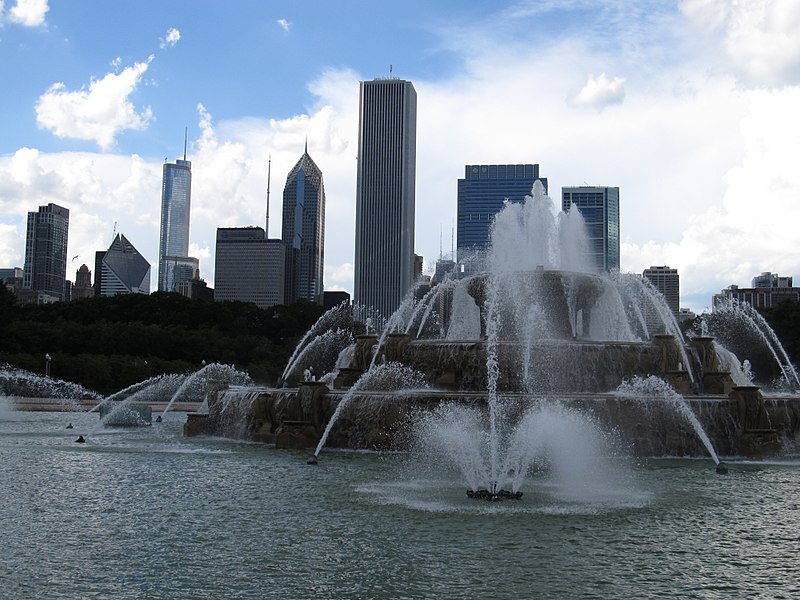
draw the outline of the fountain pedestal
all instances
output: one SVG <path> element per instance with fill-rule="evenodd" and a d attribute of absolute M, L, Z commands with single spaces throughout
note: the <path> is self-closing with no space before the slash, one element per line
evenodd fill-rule
<path fill-rule="evenodd" d="M 762 458 L 773 455 L 779 451 L 781 446 L 777 430 L 772 427 L 765 405 L 763 396 L 758 386 L 735 386 L 729 396 L 735 403 L 737 408 L 741 430 L 739 443 L 741 454 L 753 458 Z"/>

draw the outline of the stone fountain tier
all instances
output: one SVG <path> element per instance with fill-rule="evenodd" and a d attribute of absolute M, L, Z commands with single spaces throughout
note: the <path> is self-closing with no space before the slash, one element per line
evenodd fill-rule
<path fill-rule="evenodd" d="M 580 327 L 582 331 L 590 332 L 592 312 L 600 299 L 610 287 L 608 278 L 596 274 L 549 270 L 540 268 L 533 271 L 517 272 L 509 274 L 517 287 L 523 289 L 526 297 L 535 298 L 542 313 L 540 318 L 548 323 L 552 336 L 557 339 L 570 339 L 575 337 L 574 327 L 577 323 L 577 315 L 580 314 Z M 486 337 L 486 307 L 489 283 L 493 276 L 487 272 L 471 277 L 467 283 L 467 292 L 473 299 L 480 310 L 481 338 Z M 502 339 L 516 339 L 525 332 L 509 329 L 501 332 Z"/>
<path fill-rule="evenodd" d="M 712 339 L 693 340 L 686 348 L 685 356 L 689 357 L 697 381 L 693 384 L 676 340 L 672 335 L 657 335 L 652 342 L 599 342 L 575 340 L 541 340 L 529 343 L 502 340 L 496 345 L 499 362 L 504 365 L 497 383 L 498 390 L 509 392 L 530 389 L 538 393 L 595 393 L 617 388 L 623 381 L 636 376 L 659 375 L 682 394 L 728 394 L 734 387 L 729 372 L 719 371 L 718 363 L 706 358 L 714 344 Z M 378 352 L 380 361 L 401 363 L 420 372 L 437 388 L 466 391 L 487 389 L 486 351 L 487 341 L 413 340 L 406 334 L 389 334 Z M 356 367 L 341 372 L 334 387 L 350 387 L 361 373 Z M 371 347 L 378 342 L 374 336 L 360 336 L 356 346 Z"/>
<path fill-rule="evenodd" d="M 293 390 L 257 388 L 223 391 L 209 398 L 209 415 L 191 415 L 184 430 L 187 435 L 217 435 L 271 443 L 284 448 L 314 448 L 346 390 L 331 390 L 317 382 L 308 382 Z M 626 449 L 638 456 L 707 456 L 707 451 L 691 426 L 668 403 L 652 398 L 619 397 L 611 394 L 560 394 L 535 396 L 505 392 L 502 397 L 511 421 L 538 404 L 558 402 L 569 408 L 590 414 L 609 430 L 615 432 Z M 763 397 L 756 389 L 736 388 L 728 395 L 691 396 L 686 399 L 721 456 L 764 456 L 795 442 L 800 434 L 800 397 Z M 405 450 L 409 446 L 415 423 L 422 415 L 447 403 L 455 403 L 484 410 L 488 407 L 485 393 L 425 390 L 410 392 L 361 392 L 347 405 L 330 433 L 326 447 L 381 450 Z M 769 423 L 770 430 L 762 430 L 764 423 Z M 237 419 L 230 418 L 238 411 Z M 232 410 L 232 401 L 238 409 Z"/>

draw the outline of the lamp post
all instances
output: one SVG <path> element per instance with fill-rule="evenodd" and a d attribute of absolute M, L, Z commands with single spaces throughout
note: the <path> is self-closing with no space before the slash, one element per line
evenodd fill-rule
<path fill-rule="evenodd" d="M 45 354 L 46 366 L 46 373 L 45 373 L 47 378 L 50 378 L 51 366 L 51 360 L 52 360 L 48 352 Z"/>

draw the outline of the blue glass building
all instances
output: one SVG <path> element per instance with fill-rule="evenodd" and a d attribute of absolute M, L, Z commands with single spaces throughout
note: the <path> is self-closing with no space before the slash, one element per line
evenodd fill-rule
<path fill-rule="evenodd" d="M 290 304 L 302 299 L 321 304 L 323 303 L 323 293 L 325 214 L 325 194 L 322 172 L 307 153 L 307 144 L 304 153 L 288 175 L 283 195 L 282 239 L 286 250 L 285 281 L 285 303 Z"/>
<path fill-rule="evenodd" d="M 563 212 L 569 212 L 573 206 L 579 210 L 586 224 L 593 262 L 598 272 L 620 271 L 620 236 L 619 187 L 588 186 L 562 187 L 562 208 Z"/>
<path fill-rule="evenodd" d="M 457 210 L 457 248 L 458 258 L 461 263 L 486 249 L 489 243 L 491 226 L 495 216 L 503 207 L 504 201 L 523 202 L 526 196 L 530 194 L 535 181 L 540 180 L 547 191 L 547 179 L 539 177 L 539 164 L 511 164 L 509 165 L 466 165 L 464 178 L 458 180 Z"/>
<path fill-rule="evenodd" d="M 175 164 L 167 163 L 163 165 L 161 216 L 159 258 L 158 291 L 175 291 L 174 285 L 178 282 L 168 281 L 169 257 L 188 257 L 189 237 L 189 226 L 191 195 L 191 162 L 186 160 L 184 154 L 184 160 L 178 159 Z"/>

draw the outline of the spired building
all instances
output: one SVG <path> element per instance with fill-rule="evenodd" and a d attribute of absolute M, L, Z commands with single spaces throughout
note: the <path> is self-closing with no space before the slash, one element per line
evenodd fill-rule
<path fill-rule="evenodd" d="M 354 302 L 364 308 L 376 310 L 383 319 L 387 318 L 395 311 L 414 284 L 415 170 L 416 160 L 416 123 L 417 101 L 416 92 L 411 82 L 398 79 L 378 79 L 360 82 L 359 130 L 357 178 L 354 278 Z"/>
<path fill-rule="evenodd" d="M 51 203 L 45 206 L 40 206 L 38 212 L 28 212 L 26 246 L 22 288 L 38 293 L 40 303 L 65 300 L 68 233 L 69 223 L 69 210 Z"/>
<path fill-rule="evenodd" d="M 503 207 L 505 200 L 521 203 L 531 192 L 534 182 L 540 180 L 547 191 L 547 179 L 539 177 L 539 164 L 509 165 L 466 165 L 464 178 L 458 180 L 457 197 L 457 240 L 458 260 L 463 263 L 487 249 L 489 242 L 491 226 L 495 216 Z"/>
<path fill-rule="evenodd" d="M 95 257 L 95 296 L 113 296 L 119 294 L 150 294 L 151 265 L 122 234 L 118 234 L 107 251 L 97 251 Z"/>
<path fill-rule="evenodd" d="M 307 153 L 307 142 L 304 153 L 288 175 L 283 195 L 282 237 L 286 255 L 284 304 L 291 304 L 301 299 L 320 304 L 323 304 L 324 239 L 325 227 L 325 195 L 322 172 Z"/>
<path fill-rule="evenodd" d="M 260 309 L 279 304 L 284 304 L 284 270 L 287 263 L 282 239 L 268 239 L 263 228 L 259 227 L 217 228 L 215 256 L 215 278 L 214 301 L 238 301 L 255 303 Z"/>
<path fill-rule="evenodd" d="M 190 206 L 191 200 L 191 162 L 186 159 L 186 151 L 183 159 L 176 160 L 175 164 L 166 162 L 163 166 L 161 214 L 159 257 L 158 291 L 174 291 L 181 280 L 174 278 L 175 271 L 174 266 L 183 259 L 188 258 Z M 178 273 L 188 274 L 189 269 L 180 269 Z"/>
<path fill-rule="evenodd" d="M 595 267 L 598 272 L 620 271 L 619 187 L 586 186 L 562 188 L 562 210 L 568 213 L 573 205 L 579 210 L 586 224 L 591 252 Z"/>

